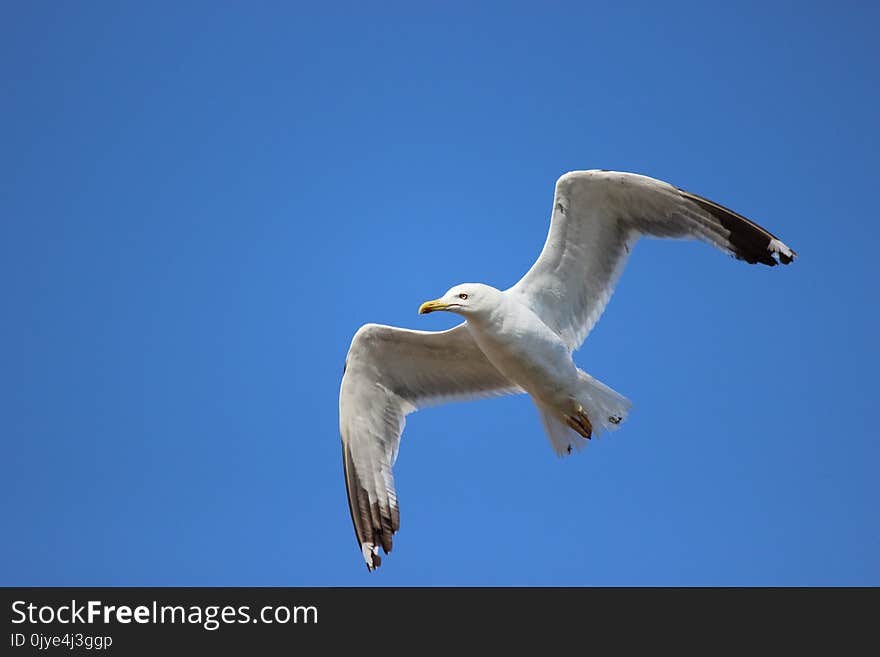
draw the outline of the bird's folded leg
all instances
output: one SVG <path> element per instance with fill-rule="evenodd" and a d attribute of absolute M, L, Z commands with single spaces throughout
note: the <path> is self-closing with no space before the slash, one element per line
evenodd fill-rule
<path fill-rule="evenodd" d="M 587 439 L 591 439 L 592 435 L 592 424 L 582 407 L 578 406 L 578 409 L 576 415 L 566 416 L 566 424 L 580 435 Z"/>

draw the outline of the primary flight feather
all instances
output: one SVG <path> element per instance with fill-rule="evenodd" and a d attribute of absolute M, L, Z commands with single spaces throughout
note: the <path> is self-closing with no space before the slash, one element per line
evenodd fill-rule
<path fill-rule="evenodd" d="M 476 282 L 454 286 L 441 298 L 422 304 L 419 314 L 443 310 L 461 315 L 466 321 L 449 330 L 430 333 L 368 323 L 356 332 L 348 353 L 340 391 L 340 424 L 345 482 L 355 534 L 369 570 L 380 565 L 379 547 L 389 553 L 400 519 L 392 472 L 407 414 L 429 404 L 527 392 L 537 406 L 548 439 L 557 454 L 564 455 L 580 449 L 592 435 L 619 428 L 632 405 L 627 399 L 578 368 L 571 358 L 603 312 L 634 243 L 642 236 L 701 240 L 751 264 L 790 264 L 797 254 L 768 231 L 727 208 L 658 180 L 637 174 L 597 170 L 566 173 L 556 183 L 549 234 L 538 259 L 522 279 L 504 292 Z"/>

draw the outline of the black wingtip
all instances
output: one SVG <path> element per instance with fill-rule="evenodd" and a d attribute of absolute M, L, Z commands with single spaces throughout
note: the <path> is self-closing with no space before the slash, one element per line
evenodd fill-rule
<path fill-rule="evenodd" d="M 728 233 L 728 246 L 734 257 L 750 264 L 762 264 L 773 267 L 781 263 L 787 265 L 794 261 L 797 254 L 767 230 L 743 216 L 721 205 L 692 193 L 680 190 L 689 199 L 717 220 Z"/>

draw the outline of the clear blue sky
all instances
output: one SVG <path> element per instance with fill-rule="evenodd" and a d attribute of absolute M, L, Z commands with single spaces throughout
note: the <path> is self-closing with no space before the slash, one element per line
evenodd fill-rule
<path fill-rule="evenodd" d="M 0 9 L 0 277 L 4 297 L 0 337 L 0 428 L 2 432 L 0 585 L 535 585 L 880 584 L 877 301 L 878 8 L 870 3 L 572 3 L 422 3 L 334 4 L 328 11 L 294 3 L 6 3 Z M 749 267 L 698 243 L 640 242 L 605 314 L 575 361 L 636 403 L 625 428 L 566 461 L 555 458 L 527 397 L 436 407 L 410 417 L 395 471 L 403 521 L 394 550 L 377 573 L 367 574 L 356 545 L 345 497 L 338 430 L 338 389 L 350 338 L 367 321 L 434 330 L 453 325 L 453 316 L 417 317 L 418 304 L 465 280 L 510 286 L 531 266 L 545 238 L 555 178 L 569 169 L 618 168 L 654 175 L 732 207 L 768 227 L 801 254 L 791 268 Z"/>

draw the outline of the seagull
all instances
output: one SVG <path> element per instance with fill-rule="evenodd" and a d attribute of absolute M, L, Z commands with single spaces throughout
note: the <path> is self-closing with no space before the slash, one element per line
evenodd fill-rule
<path fill-rule="evenodd" d="M 698 239 L 750 264 L 790 264 L 797 254 L 765 229 L 730 209 L 659 180 L 638 174 L 603 170 L 566 172 L 556 182 L 548 237 L 535 264 L 515 285 L 503 291 L 481 283 L 456 284 L 441 297 L 421 304 L 419 315 L 442 310 L 460 315 L 464 321 L 450 330 L 429 332 L 368 323 L 354 334 L 346 359 L 340 391 L 339 412 L 343 467 L 351 517 L 362 556 L 370 572 L 381 564 L 379 548 L 388 554 L 401 520 L 392 473 L 407 415 L 427 405 L 527 392 L 536 405 L 544 430 L 554 451 L 561 457 L 580 450 L 593 437 L 619 428 L 630 410 L 631 401 L 578 368 L 571 357 L 601 316 L 635 242 L 641 237 Z"/>

